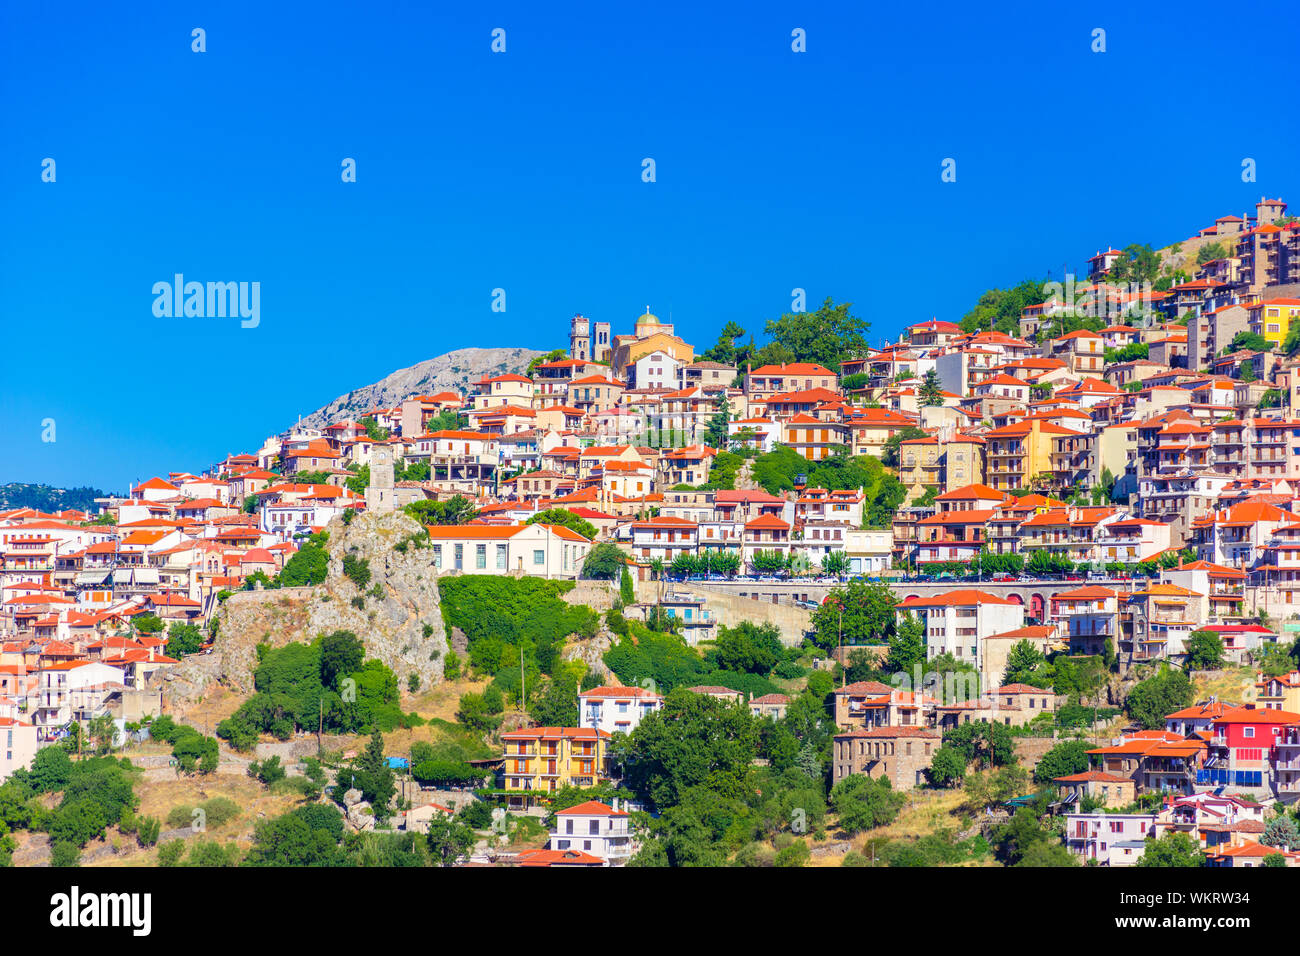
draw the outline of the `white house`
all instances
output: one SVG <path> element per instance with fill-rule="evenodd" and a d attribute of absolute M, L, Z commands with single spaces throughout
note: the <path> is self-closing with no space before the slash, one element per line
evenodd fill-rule
<path fill-rule="evenodd" d="M 613 807 L 597 801 L 590 801 L 555 813 L 556 824 L 550 835 L 549 849 L 554 851 L 577 850 L 605 859 L 608 865 L 622 865 L 635 853 L 636 844 L 628 823 L 628 813 L 617 808 L 619 801 L 615 798 Z"/>
<path fill-rule="evenodd" d="M 637 389 L 660 388 L 673 390 L 678 388 L 682 375 L 683 364 L 665 351 L 654 351 L 637 359 L 627 371 L 630 384 Z"/>
<path fill-rule="evenodd" d="M 60 730 L 74 720 L 81 722 L 87 721 L 105 712 L 105 701 L 112 691 L 126 686 L 124 671 L 120 668 L 96 662 L 75 660 L 47 665 L 41 669 L 37 703 L 33 720 L 43 740 L 54 739 Z"/>
<path fill-rule="evenodd" d="M 486 525 L 432 526 L 428 528 L 435 568 L 440 572 L 457 571 L 469 574 L 505 574 L 515 572 L 549 578 L 576 578 L 591 547 L 589 539 L 566 527 L 539 523 L 529 525 L 492 526 Z"/>
<path fill-rule="evenodd" d="M 644 716 L 661 709 L 663 705 L 663 697 L 644 688 L 601 686 L 578 694 L 579 723 L 584 727 L 593 727 L 611 734 L 616 732 L 631 733 L 637 727 Z"/>
<path fill-rule="evenodd" d="M 975 666 L 980 672 L 984 686 L 995 686 L 1001 681 L 1001 673 L 991 673 L 992 663 L 985 660 L 985 642 L 988 637 L 1018 630 L 1023 627 L 1025 610 L 1023 605 L 975 589 L 957 589 L 930 597 L 909 597 L 896 606 L 899 617 L 911 612 L 918 615 L 925 628 L 927 660 L 946 653 Z"/>
<path fill-rule="evenodd" d="M 1098 865 L 1129 866 L 1136 864 L 1144 854 L 1146 837 L 1153 835 L 1156 816 L 1149 814 L 1120 814 L 1097 811 L 1091 814 L 1065 814 L 1065 838 L 1067 849 L 1085 861 L 1096 860 Z"/>

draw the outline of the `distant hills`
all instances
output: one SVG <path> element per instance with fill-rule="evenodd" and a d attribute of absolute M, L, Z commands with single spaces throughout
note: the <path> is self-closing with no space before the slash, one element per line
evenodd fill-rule
<path fill-rule="evenodd" d="M 448 390 L 466 392 L 469 384 L 486 376 L 523 372 L 532 359 L 545 353 L 532 349 L 508 347 L 504 348 L 466 348 L 455 350 L 394 372 L 378 382 L 358 388 L 339 397 L 301 420 L 308 427 L 320 427 L 343 418 L 356 418 L 375 407 L 388 407 L 413 394 L 432 393 Z"/>
<path fill-rule="evenodd" d="M 95 512 L 94 498 L 108 497 L 108 493 L 96 488 L 82 487 L 63 489 L 44 484 L 13 482 L 0 486 L 0 510 L 26 507 L 47 512 L 55 512 L 71 509 Z"/>

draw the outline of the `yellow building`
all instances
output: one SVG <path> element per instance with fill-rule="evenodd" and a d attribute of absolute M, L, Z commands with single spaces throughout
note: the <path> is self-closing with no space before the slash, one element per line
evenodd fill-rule
<path fill-rule="evenodd" d="M 1293 671 L 1287 674 L 1266 678 L 1256 683 L 1257 693 L 1256 703 L 1258 707 L 1285 711 L 1292 713 L 1300 713 L 1300 672 Z"/>
<path fill-rule="evenodd" d="M 1292 298 L 1274 298 L 1247 306 L 1250 332 L 1263 336 L 1270 344 L 1280 348 L 1285 341 L 1291 322 L 1300 317 L 1300 299 Z"/>
<path fill-rule="evenodd" d="M 837 449 L 846 446 L 846 428 L 839 423 L 823 421 L 808 415 L 797 415 L 782 424 L 783 442 L 810 461 L 820 461 L 832 457 Z"/>
<path fill-rule="evenodd" d="M 942 475 L 941 452 L 938 439 L 932 435 L 924 438 L 906 440 L 899 444 L 899 479 L 908 492 L 908 500 L 915 500 L 924 496 L 927 491 L 942 492 Z"/>
<path fill-rule="evenodd" d="M 1060 436 L 1077 435 L 1076 431 L 1036 418 L 1029 418 L 985 433 L 985 463 L 987 484 L 996 490 L 1007 491 L 1032 487 L 1041 476 L 1051 476 L 1054 440 Z"/>
<path fill-rule="evenodd" d="M 693 347 L 674 334 L 674 325 L 662 321 L 648 311 L 636 319 L 634 335 L 620 335 L 615 337 L 612 353 L 612 366 L 618 379 L 627 381 L 627 369 L 645 356 L 658 352 L 663 353 L 682 365 L 695 361 Z"/>
<path fill-rule="evenodd" d="M 504 778 L 506 791 L 519 791 L 524 803 L 529 792 L 553 793 L 565 786 L 592 787 L 606 780 L 607 745 L 610 738 L 610 733 L 589 728 L 559 727 L 533 727 L 502 734 L 504 746 Z"/>

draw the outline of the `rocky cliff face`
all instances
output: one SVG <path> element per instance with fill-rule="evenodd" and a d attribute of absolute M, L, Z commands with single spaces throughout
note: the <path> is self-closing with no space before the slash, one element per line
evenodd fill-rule
<path fill-rule="evenodd" d="M 218 611 L 218 637 L 212 654 L 193 657 L 169 671 L 167 694 L 179 700 L 197 700 L 214 680 L 241 694 L 252 694 L 257 645 L 264 642 L 276 648 L 292 642 L 307 642 L 337 630 L 350 630 L 363 641 L 368 658 L 378 659 L 395 672 L 403 689 L 411 672 L 419 675 L 422 688 L 441 680 L 444 660 L 448 647 L 431 550 L 408 545 L 403 552 L 394 547 L 421 529 L 417 522 L 401 513 L 360 515 L 347 526 L 337 519 L 329 524 L 329 566 L 327 579 L 319 587 L 240 592 L 229 598 Z M 360 589 L 343 573 L 343 557 L 349 553 L 369 567 L 370 580 Z"/>
<path fill-rule="evenodd" d="M 468 384 L 484 377 L 523 372 L 531 360 L 543 353 L 536 350 L 512 347 L 508 348 L 471 348 L 459 349 L 395 372 L 378 382 L 359 388 L 339 397 L 302 420 L 305 426 L 319 427 L 347 417 L 357 417 L 375 407 L 393 406 L 403 399 L 416 394 L 430 394 L 445 390 L 468 391 Z"/>

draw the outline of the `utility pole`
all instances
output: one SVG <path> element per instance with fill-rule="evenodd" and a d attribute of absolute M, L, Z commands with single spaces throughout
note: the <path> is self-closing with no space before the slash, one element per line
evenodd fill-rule
<path fill-rule="evenodd" d="M 838 603 L 838 638 L 841 669 L 841 684 L 842 690 L 846 685 L 846 680 L 847 670 L 843 653 L 842 617 L 843 611 L 843 607 L 842 603 Z"/>

